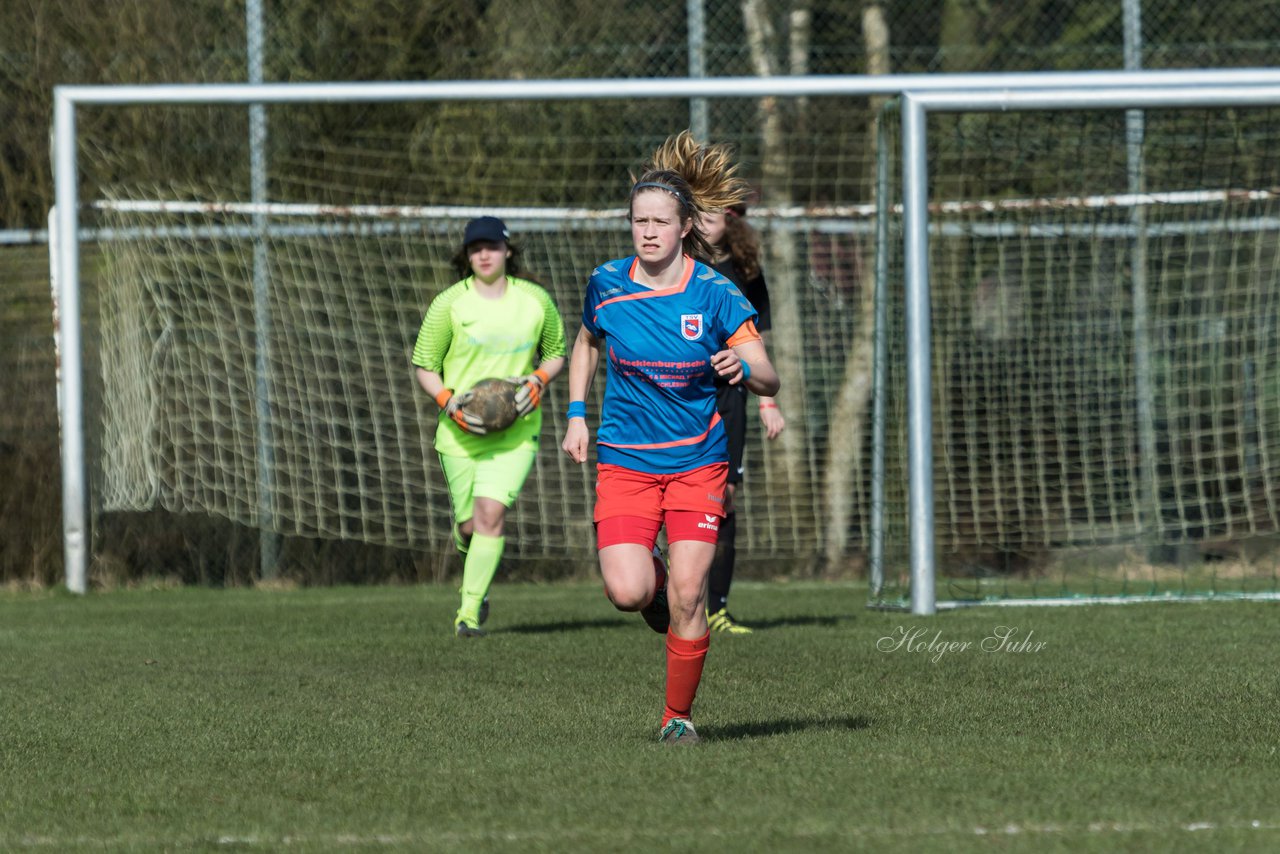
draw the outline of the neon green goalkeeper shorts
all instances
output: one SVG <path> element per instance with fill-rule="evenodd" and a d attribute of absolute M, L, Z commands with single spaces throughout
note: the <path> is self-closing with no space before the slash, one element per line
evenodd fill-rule
<path fill-rule="evenodd" d="M 537 450 L 536 446 L 523 445 L 515 448 L 498 451 L 482 457 L 439 455 L 448 486 L 455 518 L 460 523 L 472 517 L 474 498 L 479 497 L 495 500 L 509 508 L 516 500 L 533 465 Z"/>

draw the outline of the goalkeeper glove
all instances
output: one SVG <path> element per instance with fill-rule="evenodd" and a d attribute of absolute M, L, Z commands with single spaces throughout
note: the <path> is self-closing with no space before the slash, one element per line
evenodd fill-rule
<path fill-rule="evenodd" d="M 549 375 L 543 370 L 539 368 L 529 375 L 511 378 L 510 381 L 521 386 L 517 391 L 514 397 L 514 402 L 521 417 L 529 415 L 539 406 L 542 391 L 550 379 Z"/>
<path fill-rule="evenodd" d="M 463 431 L 473 435 L 482 436 L 488 433 L 480 417 L 465 411 L 465 405 L 471 400 L 473 395 L 470 391 L 455 396 L 452 390 L 445 388 L 435 398 L 443 413 L 457 424 Z"/>

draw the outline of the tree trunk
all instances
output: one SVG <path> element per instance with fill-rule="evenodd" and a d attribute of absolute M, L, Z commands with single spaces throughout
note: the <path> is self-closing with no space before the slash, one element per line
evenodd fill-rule
<path fill-rule="evenodd" d="M 943 71 L 971 70 L 971 58 L 979 41 L 978 31 L 979 25 L 978 16 L 990 11 L 978 0 L 944 0 L 940 28 L 941 67 Z"/>
<path fill-rule="evenodd" d="M 824 498 L 830 522 L 825 531 L 823 562 L 826 573 L 837 573 L 847 561 L 854 503 L 858 485 L 867 479 L 856 476 L 862 463 L 861 450 L 865 445 L 866 428 L 870 423 L 869 405 L 873 389 L 874 323 L 874 273 L 866 275 L 875 269 L 874 242 L 868 242 L 858 278 L 859 287 L 858 316 L 842 383 L 832 410 L 829 431 L 828 465 L 825 474 Z M 864 7 L 862 19 L 868 74 L 880 75 L 889 74 L 889 32 L 883 3 L 873 0 Z M 871 98 L 867 151 L 876 152 L 880 109 L 885 98 Z M 870 197 L 875 198 L 875 159 L 870 162 L 867 185 L 871 188 Z"/>
<path fill-rule="evenodd" d="M 822 515 L 812 504 L 815 493 L 807 465 L 808 432 L 803 417 L 806 401 L 802 342 L 806 339 L 802 329 L 797 272 L 804 266 L 798 262 L 799 250 L 794 232 L 778 231 L 765 235 L 764 250 L 772 313 L 772 328 L 767 343 L 783 384 L 777 399 L 788 424 L 778 440 L 764 443 L 766 491 L 776 523 L 818 537 L 817 521 Z M 788 125 L 801 117 L 784 115 L 780 99 L 768 97 L 759 100 L 758 109 L 762 147 L 762 201 L 775 208 L 793 204 L 792 185 L 785 137 Z M 757 75 L 764 77 L 777 75 L 777 38 L 766 0 L 742 0 L 742 11 L 752 63 Z M 790 65 L 795 67 L 799 55 L 807 67 L 809 30 L 807 24 L 791 33 L 788 46 Z M 801 21 L 807 21 L 807 3 L 801 3 Z"/>

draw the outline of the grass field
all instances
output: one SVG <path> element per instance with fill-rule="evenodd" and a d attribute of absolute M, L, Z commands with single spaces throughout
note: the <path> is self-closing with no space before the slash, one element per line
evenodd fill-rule
<path fill-rule="evenodd" d="M 1276 605 L 1228 603 L 1045 609 L 969 609 L 926 618 L 864 610 L 865 590 L 855 585 L 742 583 L 734 591 L 735 610 L 761 627 L 752 637 L 714 638 L 695 714 L 704 744 L 672 748 L 655 743 L 662 688 L 661 642 L 637 617 L 612 612 L 596 585 L 503 585 L 495 588 L 489 638 L 460 642 L 449 633 L 454 593 L 443 587 L 333 588 L 285 591 L 184 589 L 119 591 L 77 598 L 61 592 L 0 594 L 0 850 L 28 850 L 885 851 L 1049 850 L 1220 851 L 1280 849 Z M 1013 627 L 1001 652 L 981 648 Z"/>

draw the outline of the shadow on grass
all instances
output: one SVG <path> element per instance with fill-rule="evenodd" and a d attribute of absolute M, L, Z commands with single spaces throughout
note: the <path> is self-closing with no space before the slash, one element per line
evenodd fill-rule
<path fill-rule="evenodd" d="M 572 620 L 538 623 L 527 623 L 489 630 L 491 634 L 542 634 L 577 631 L 606 628 L 635 627 L 645 628 L 636 615 L 621 614 L 617 617 L 582 620 Z M 762 630 L 787 627 L 832 627 L 852 622 L 857 618 L 851 615 L 839 616 L 801 616 L 749 621 L 747 624 L 754 630 Z"/>
<path fill-rule="evenodd" d="M 630 620 L 620 618 L 580 620 L 566 620 L 551 622 L 522 624 L 489 630 L 491 634 L 541 634 L 591 630 L 595 629 L 628 627 L 646 629 L 637 616 Z"/>
<path fill-rule="evenodd" d="M 726 740 L 769 737 L 804 731 L 823 730 L 831 731 L 868 729 L 872 724 L 867 717 L 860 715 L 842 717 L 797 719 L 791 718 L 777 720 L 725 725 L 709 725 L 702 730 L 704 737 L 710 740 Z"/>
<path fill-rule="evenodd" d="M 744 619 L 743 623 L 754 630 L 789 627 L 834 627 L 846 623 L 854 622 L 857 618 L 853 615 L 845 615 L 823 616 L 807 615 L 803 616 L 794 616 L 769 619 Z"/>

